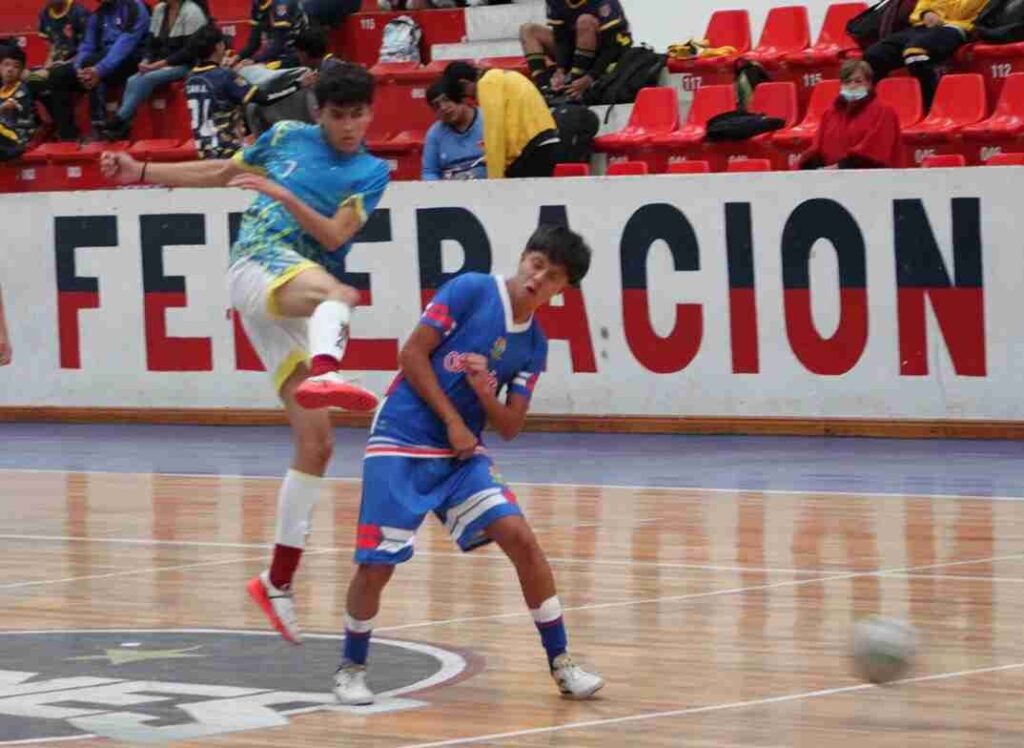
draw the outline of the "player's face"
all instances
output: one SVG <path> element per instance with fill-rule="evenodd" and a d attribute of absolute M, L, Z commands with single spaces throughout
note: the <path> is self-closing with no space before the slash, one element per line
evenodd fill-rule
<path fill-rule="evenodd" d="M 362 145 L 367 130 L 372 119 L 372 107 L 366 104 L 350 104 L 341 106 L 328 102 L 321 110 L 320 122 L 328 142 L 335 150 L 344 153 L 353 153 L 358 152 Z"/>
<path fill-rule="evenodd" d="M 0 60 L 0 81 L 6 85 L 17 81 L 21 78 L 22 68 L 19 62 L 13 59 Z"/>
<path fill-rule="evenodd" d="M 522 256 L 517 273 L 517 284 L 521 293 L 532 308 L 537 308 L 547 303 L 555 296 L 562 292 L 568 284 L 568 277 L 564 266 L 552 264 L 546 255 L 541 252 L 533 251 L 527 251 Z"/>

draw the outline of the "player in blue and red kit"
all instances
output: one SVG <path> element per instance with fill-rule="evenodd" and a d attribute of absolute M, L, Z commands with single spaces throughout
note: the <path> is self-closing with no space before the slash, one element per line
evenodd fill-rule
<path fill-rule="evenodd" d="M 396 565 L 412 558 L 416 531 L 427 514 L 434 513 L 464 552 L 495 541 L 515 565 L 525 599 L 541 636 L 552 675 L 564 695 L 587 699 L 604 685 L 601 677 L 581 669 L 567 654 L 567 638 L 551 569 L 511 490 L 497 474 L 480 438 L 487 421 L 507 440 L 521 431 L 538 376 L 546 367 L 547 341 L 533 313 L 570 284 L 577 284 L 589 269 L 590 251 L 581 237 L 564 227 L 541 226 L 530 239 L 512 278 L 474 273 L 460 275 L 442 287 L 400 352 L 400 373 L 378 411 L 365 452 L 362 495 L 355 557 L 358 567 L 348 589 L 345 642 L 342 663 L 334 678 L 337 701 L 351 705 L 370 704 L 374 698 L 366 683 L 365 669 L 373 620 L 378 611 L 381 595 Z"/>

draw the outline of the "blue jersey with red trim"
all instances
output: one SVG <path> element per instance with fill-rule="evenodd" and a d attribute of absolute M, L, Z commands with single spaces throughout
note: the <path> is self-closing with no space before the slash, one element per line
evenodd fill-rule
<path fill-rule="evenodd" d="M 470 429 L 478 438 L 485 425 L 485 414 L 477 396 L 465 379 L 462 356 L 473 353 L 489 357 L 492 384 L 497 394 L 503 390 L 530 398 L 540 373 L 546 367 L 547 341 L 538 323 L 533 319 L 521 324 L 514 323 L 505 278 L 478 273 L 465 273 L 446 283 L 425 310 L 419 322 L 439 331 L 444 337 L 430 358 L 434 372 L 443 390 Z M 367 453 L 430 457 L 451 457 L 445 425 L 400 374 L 393 383 L 376 417 Z"/>

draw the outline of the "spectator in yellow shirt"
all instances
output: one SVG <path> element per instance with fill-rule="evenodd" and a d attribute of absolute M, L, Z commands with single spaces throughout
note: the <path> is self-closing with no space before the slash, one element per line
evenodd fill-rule
<path fill-rule="evenodd" d="M 925 107 L 930 108 L 938 82 L 936 65 L 946 60 L 966 41 L 977 17 L 989 0 L 918 0 L 910 16 L 911 28 L 891 34 L 872 45 L 865 52 L 864 59 L 871 65 L 876 82 L 903 65 L 920 81 Z"/>
<path fill-rule="evenodd" d="M 445 70 L 444 79 L 449 98 L 456 100 L 466 97 L 477 99 L 484 121 L 484 148 L 488 178 L 550 177 L 563 151 L 555 122 L 541 93 L 529 79 L 518 72 L 498 69 L 481 70 L 466 62 L 452 62 Z"/>

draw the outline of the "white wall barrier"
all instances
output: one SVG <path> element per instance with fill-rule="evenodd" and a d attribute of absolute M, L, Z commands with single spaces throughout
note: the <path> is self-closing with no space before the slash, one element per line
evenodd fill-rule
<path fill-rule="evenodd" d="M 544 314 L 551 345 L 549 370 L 539 384 L 534 410 L 547 414 L 655 416 L 1024 420 L 1024 242 L 1017 219 L 1024 177 L 1017 169 L 934 171 L 768 174 L 451 184 L 395 183 L 347 260 L 348 280 L 364 291 L 368 304 L 356 314 L 348 366 L 366 371 L 364 382 L 382 391 L 394 373 L 398 346 L 415 324 L 424 298 L 448 275 L 462 268 L 509 271 L 540 216 L 566 220 L 594 246 L 594 265 L 581 290 Z M 0 406 L 264 409 L 277 403 L 228 312 L 224 279 L 230 228 L 249 198 L 239 191 L 130 190 L 116 192 L 3 196 L 5 232 L 0 274 L 14 345 L 14 365 L 0 369 Z"/>

